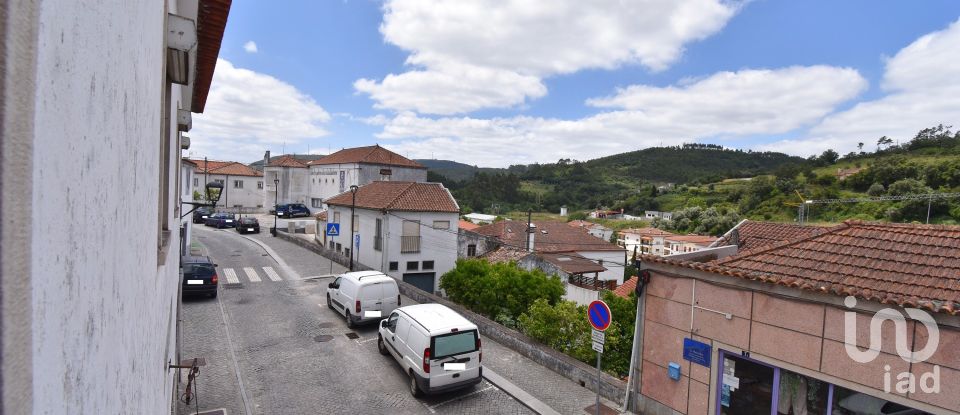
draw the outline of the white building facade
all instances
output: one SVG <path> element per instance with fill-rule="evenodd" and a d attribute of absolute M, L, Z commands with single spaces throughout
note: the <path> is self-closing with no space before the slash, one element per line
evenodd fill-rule
<path fill-rule="evenodd" d="M 285 155 L 267 164 L 264 168 L 263 176 L 264 186 L 263 201 L 262 206 L 272 209 L 275 203 L 279 204 L 300 203 L 310 206 L 308 194 L 309 170 L 307 163 L 288 155 Z"/>
<path fill-rule="evenodd" d="M 0 237 L 0 266 L 2 270 L 2 411 L 7 414 L 171 414 L 177 388 L 177 372 L 167 367 L 181 357 L 177 351 L 181 204 L 184 175 L 181 169 L 181 150 L 189 142 L 180 134 L 190 129 L 190 113 L 203 111 L 221 39 L 228 12 L 230 2 L 208 2 L 201 11 L 196 0 L 166 0 L 79 2 L 71 0 L 49 0 L 41 2 L 4 2 L 0 38 L 3 50 L 3 85 L 16 87 L 2 89 L 3 126 L 0 171 L 2 230 Z M 196 27 L 208 29 L 202 37 Z"/>
<path fill-rule="evenodd" d="M 309 163 L 308 199 L 310 208 L 326 208 L 322 201 L 349 190 L 351 186 L 363 186 L 376 181 L 427 182 L 427 171 L 426 167 L 377 145 L 373 146 L 344 149 Z"/>
<path fill-rule="evenodd" d="M 217 182 L 224 186 L 221 197 L 217 204 L 216 210 L 237 213 L 254 213 L 266 211 L 265 207 L 265 182 L 262 173 L 246 165 L 236 162 L 209 161 L 193 159 L 193 163 L 198 164 L 189 186 L 192 190 L 191 196 L 204 194 L 206 183 Z"/>
<path fill-rule="evenodd" d="M 351 230 L 350 217 L 352 198 L 350 191 L 327 200 L 327 223 L 339 224 L 339 236 L 317 236 L 318 240 L 325 240 L 325 247 L 347 256 L 353 255 L 354 262 L 412 284 L 428 292 L 439 292 L 439 280 L 442 275 L 455 267 L 457 256 L 458 219 L 459 207 L 448 190 L 438 183 L 384 182 L 376 182 L 358 188 L 356 196 L 355 221 Z"/>

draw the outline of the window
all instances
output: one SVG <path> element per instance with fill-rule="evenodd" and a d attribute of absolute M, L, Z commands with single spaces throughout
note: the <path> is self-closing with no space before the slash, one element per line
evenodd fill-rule
<path fill-rule="evenodd" d="M 420 252 L 420 223 L 417 221 L 404 220 L 402 223 L 401 248 L 401 253 L 415 253 Z"/>
<path fill-rule="evenodd" d="M 350 248 L 344 248 L 343 251 L 343 255 L 349 257 L 351 256 L 350 252 Z"/>
<path fill-rule="evenodd" d="M 336 243 L 336 250 L 339 254 L 340 251 L 341 253 L 342 247 L 341 243 Z"/>
<path fill-rule="evenodd" d="M 261 189 L 262 190 L 264 188 L 263 181 L 258 181 L 257 184 L 257 189 Z"/>
<path fill-rule="evenodd" d="M 477 255 L 476 250 L 476 246 L 475 244 L 471 244 L 467 246 L 467 257 L 474 257 Z"/>
<path fill-rule="evenodd" d="M 332 241 L 329 241 L 330 249 L 333 250 L 335 249 L 335 245 L 334 241 L 330 240 Z"/>
<path fill-rule="evenodd" d="M 335 223 L 339 224 L 340 222 L 340 212 L 336 212 L 336 210 L 333 215 L 333 222 L 331 223 Z"/>
<path fill-rule="evenodd" d="M 422 264 L 422 269 L 425 270 L 433 270 L 434 268 L 434 261 L 430 260 L 432 261 L 423 261 Z"/>
<path fill-rule="evenodd" d="M 375 221 L 374 247 L 374 250 L 378 251 L 382 251 L 382 219 L 378 218 Z"/>
<path fill-rule="evenodd" d="M 417 261 L 408 261 L 406 264 L 406 270 L 411 271 L 413 271 L 418 270 L 418 265 L 419 265 Z"/>
<path fill-rule="evenodd" d="M 398 262 L 396 261 L 393 261 L 389 262 L 389 270 L 392 271 L 397 271 L 398 269 Z"/>
<path fill-rule="evenodd" d="M 436 220 L 438 221 L 433 221 L 433 227 L 434 229 L 438 229 L 445 230 L 450 228 L 450 221 L 442 221 Z"/>
<path fill-rule="evenodd" d="M 199 187 L 199 180 L 198 178 L 194 178 L 193 181 L 193 187 Z"/>
<path fill-rule="evenodd" d="M 360 227 L 359 222 L 359 216 L 357 215 L 353 215 L 352 230 L 352 232 L 356 233 L 359 232 Z"/>
<path fill-rule="evenodd" d="M 322 206 L 322 199 L 318 198 L 311 198 L 311 206 L 315 208 L 321 208 Z"/>
<path fill-rule="evenodd" d="M 243 181 L 241 180 L 234 180 L 234 182 L 233 184 L 235 189 L 242 189 L 243 187 Z"/>

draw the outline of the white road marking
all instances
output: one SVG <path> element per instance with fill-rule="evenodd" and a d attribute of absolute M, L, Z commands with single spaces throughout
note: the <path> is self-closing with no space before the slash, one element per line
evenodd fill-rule
<path fill-rule="evenodd" d="M 281 281 L 282 279 L 272 267 L 263 267 L 263 269 L 266 274 L 270 280 L 275 281 Z"/>
<path fill-rule="evenodd" d="M 232 268 L 224 268 L 223 271 L 227 279 L 228 284 L 229 283 L 237 284 L 240 282 L 235 272 Z"/>
<path fill-rule="evenodd" d="M 356 344 L 363 344 L 372 341 L 377 340 L 377 338 L 369 338 L 371 339 L 366 339 L 361 341 L 361 340 L 358 339 L 354 340 L 358 343 Z"/>
<path fill-rule="evenodd" d="M 472 395 L 478 394 L 486 391 L 495 388 L 495 386 L 491 384 L 491 385 L 483 389 L 475 391 L 471 393 L 454 398 L 448 400 L 431 406 L 427 406 L 431 413 L 435 413 L 434 409 L 438 407 L 446 404 L 452 402 L 464 399 Z"/>
<path fill-rule="evenodd" d="M 243 269 L 247 276 L 250 280 L 252 282 L 261 282 L 261 279 L 254 269 L 250 267 L 244 267 Z"/>

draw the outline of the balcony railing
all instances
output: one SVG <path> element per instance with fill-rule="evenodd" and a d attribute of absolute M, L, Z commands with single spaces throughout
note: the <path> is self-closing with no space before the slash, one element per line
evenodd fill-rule
<path fill-rule="evenodd" d="M 420 236 L 401 236 L 401 253 L 416 253 L 420 252 Z"/>
<path fill-rule="evenodd" d="M 568 283 L 580 287 L 597 291 L 602 290 L 612 290 L 616 289 L 616 280 L 601 280 L 594 277 L 590 277 L 579 274 L 575 274 L 568 277 Z"/>
<path fill-rule="evenodd" d="M 383 237 L 381 236 L 375 236 L 374 239 L 374 250 L 378 251 L 382 251 Z"/>

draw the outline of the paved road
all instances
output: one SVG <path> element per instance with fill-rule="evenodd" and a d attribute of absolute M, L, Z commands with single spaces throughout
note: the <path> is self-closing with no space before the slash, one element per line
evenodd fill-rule
<path fill-rule="evenodd" d="M 413 398 L 406 389 L 406 378 L 395 361 L 376 352 L 376 325 L 347 329 L 343 318 L 326 307 L 324 289 L 330 278 L 308 278 L 343 271 L 342 267 L 293 244 L 272 239 L 267 231 L 249 238 L 261 240 L 270 238 L 269 245 L 281 264 L 259 245 L 229 230 L 215 230 L 199 226 L 194 228 L 194 239 L 217 264 L 221 285 L 218 298 L 184 299 L 181 312 L 181 331 L 183 358 L 202 356 L 207 362 L 197 381 L 198 398 L 190 408 L 180 404 L 180 413 L 193 413 L 196 404 L 201 411 L 223 407 L 231 414 L 284 414 L 330 413 L 397 414 L 527 414 L 532 412 L 486 380 L 473 388 L 420 399 Z"/>

